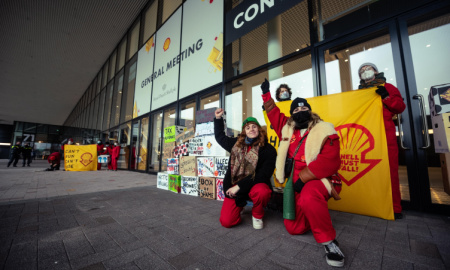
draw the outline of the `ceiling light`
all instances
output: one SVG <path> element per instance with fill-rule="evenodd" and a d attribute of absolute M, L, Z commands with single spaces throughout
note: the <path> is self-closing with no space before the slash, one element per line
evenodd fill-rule
<path fill-rule="evenodd" d="M 348 48 L 346 51 L 345 49 L 345 52 L 349 52 Z"/>
<path fill-rule="evenodd" d="M 296 49 L 296 51 L 299 51 L 301 49 Z"/>
<path fill-rule="evenodd" d="M 345 59 L 345 62 L 348 62 L 348 59 Z"/>
<path fill-rule="evenodd" d="M 426 47 L 430 47 L 431 45 L 432 44 L 428 44 L 427 46 L 426 44 Z"/>
<path fill-rule="evenodd" d="M 373 48 L 369 48 L 368 51 L 371 51 L 372 49 Z"/>

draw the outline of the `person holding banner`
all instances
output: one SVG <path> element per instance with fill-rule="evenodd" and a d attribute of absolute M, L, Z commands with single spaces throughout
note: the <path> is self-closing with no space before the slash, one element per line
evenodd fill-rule
<path fill-rule="evenodd" d="M 331 123 L 324 122 L 317 114 L 311 111 L 311 107 L 307 100 L 302 98 L 295 98 L 292 102 L 290 108 L 290 117 L 284 115 L 276 105 L 270 93 L 270 85 L 267 79 L 260 85 L 263 92 L 262 96 L 269 121 L 280 139 L 280 144 L 278 148 L 278 156 L 276 162 L 276 180 L 281 183 L 290 175 L 285 175 L 285 166 L 287 159 L 293 159 L 293 179 L 295 194 L 295 216 L 294 220 L 284 219 L 285 229 L 292 235 L 303 234 L 311 230 L 316 241 L 324 246 L 326 254 L 326 260 L 329 265 L 341 268 L 344 264 L 344 256 L 336 239 L 336 232 L 333 226 L 328 209 L 328 200 L 332 197 L 338 200 L 341 184 L 339 180 L 328 180 L 339 170 L 341 162 L 339 137 Z"/>
<path fill-rule="evenodd" d="M 114 146 L 112 150 L 111 158 L 111 162 L 112 170 L 117 171 L 117 162 L 119 158 L 120 152 L 121 147 L 117 141 L 115 141 L 114 144 Z"/>
<path fill-rule="evenodd" d="M 111 158 L 113 150 L 113 147 L 108 143 L 110 142 L 106 141 L 103 150 L 105 151 L 100 154 L 103 155 L 109 155 L 108 160 L 108 171 L 113 169 L 111 162 Z"/>
<path fill-rule="evenodd" d="M 276 151 L 274 147 L 268 143 L 268 139 L 266 133 L 254 117 L 249 117 L 242 123 L 242 131 L 237 138 L 231 138 L 226 136 L 224 130 L 223 109 L 219 108 L 215 110 L 214 128 L 215 138 L 219 145 L 231 154 L 229 160 L 229 165 L 223 181 L 223 190 L 225 194 L 224 202 L 221 209 L 220 220 L 223 227 L 230 228 L 242 222 L 240 212 L 250 199 L 253 203 L 252 214 L 252 220 L 254 229 L 263 229 L 263 223 L 264 209 L 271 198 L 272 190 L 270 179 L 275 168 Z"/>
<path fill-rule="evenodd" d="M 103 150 L 103 146 L 104 147 L 102 142 L 103 141 L 99 140 L 97 142 L 97 156 L 99 157 L 101 154 Z M 101 170 L 101 167 L 102 163 L 98 163 L 97 166 L 97 170 Z"/>
<path fill-rule="evenodd" d="M 60 143 L 63 145 L 61 145 L 61 149 L 63 152 L 64 154 L 64 148 L 66 144 L 65 143 L 66 141 L 68 145 L 73 145 L 74 142 L 72 138 L 68 138 L 70 139 L 66 139 Z"/>
<path fill-rule="evenodd" d="M 394 215 L 395 219 L 403 219 L 401 201 L 401 197 L 398 170 L 398 148 L 395 123 L 394 123 L 393 118 L 396 114 L 400 114 L 405 110 L 406 106 L 398 89 L 391 84 L 387 83 L 383 72 L 379 73 L 377 67 L 372 63 L 365 63 L 360 66 L 358 71 L 360 79 L 359 89 L 376 87 L 375 93 L 381 96 L 383 107 L 383 116 L 386 134 L 390 171 L 392 195 L 393 201 Z"/>

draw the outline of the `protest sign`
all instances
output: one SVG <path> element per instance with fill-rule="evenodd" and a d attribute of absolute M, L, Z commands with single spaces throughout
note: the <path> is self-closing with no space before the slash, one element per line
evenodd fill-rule
<path fill-rule="evenodd" d="M 195 136 L 199 136 L 208 135 L 214 134 L 214 122 L 210 122 L 206 123 L 196 124 L 195 131 Z"/>
<path fill-rule="evenodd" d="M 216 186 L 217 200 L 222 201 L 224 201 L 225 195 L 223 189 L 223 179 L 219 178 L 217 178 L 216 181 Z"/>
<path fill-rule="evenodd" d="M 169 185 L 168 189 L 173 192 L 178 193 L 180 193 L 181 185 L 181 177 L 182 176 L 178 175 L 169 174 Z"/>
<path fill-rule="evenodd" d="M 198 178 L 199 186 L 199 196 L 203 198 L 206 198 L 215 200 L 216 198 L 216 191 L 215 187 L 216 183 L 215 178 L 211 177 L 200 177 Z"/>
<path fill-rule="evenodd" d="M 217 142 L 214 135 L 208 135 L 203 137 L 204 139 L 204 144 L 203 142 L 204 148 L 203 155 L 206 156 L 225 156 L 226 154 L 226 152 Z"/>
<path fill-rule="evenodd" d="M 229 157 L 215 157 L 215 165 L 214 176 L 220 178 L 224 178 L 227 170 L 228 169 Z"/>
<path fill-rule="evenodd" d="M 172 174 L 179 174 L 179 162 L 178 158 L 169 158 L 167 161 L 167 173 Z"/>
<path fill-rule="evenodd" d="M 168 190 L 168 174 L 166 173 L 158 173 L 157 176 L 157 188 L 164 189 L 164 190 Z"/>
<path fill-rule="evenodd" d="M 205 176 L 214 177 L 214 157 L 197 157 L 197 175 L 200 176 Z"/>
<path fill-rule="evenodd" d="M 188 176 L 181 176 L 181 193 L 184 194 L 194 196 L 198 196 L 198 177 Z"/>
<path fill-rule="evenodd" d="M 179 167 L 180 175 L 185 176 L 197 176 L 197 164 L 196 157 L 194 156 L 181 156 L 179 159 Z"/>
<path fill-rule="evenodd" d="M 189 140 L 189 142 L 188 151 L 190 156 L 199 156 L 203 155 L 204 146 L 203 145 L 203 138 L 201 137 L 195 137 Z"/>

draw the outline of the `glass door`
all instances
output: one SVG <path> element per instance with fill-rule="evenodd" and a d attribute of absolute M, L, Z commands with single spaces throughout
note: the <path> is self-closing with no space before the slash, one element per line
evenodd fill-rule
<path fill-rule="evenodd" d="M 421 170 L 417 185 L 420 189 L 421 208 L 442 211 L 450 211 L 450 155 L 448 143 L 448 121 L 450 114 L 450 78 L 447 73 L 450 68 L 450 51 L 447 46 L 450 39 L 450 13 L 439 14 L 444 11 L 439 10 L 436 12 L 424 15 L 419 14 L 414 18 L 401 19 L 399 23 L 405 59 L 408 88 L 414 93 L 413 99 L 417 100 L 413 110 L 417 113 L 414 117 L 415 127 L 418 161 Z"/>
<path fill-rule="evenodd" d="M 140 120 L 134 120 L 132 123 L 132 135 L 131 150 L 131 154 L 130 169 L 135 171 L 139 162 L 138 157 L 138 153 L 140 138 Z"/>

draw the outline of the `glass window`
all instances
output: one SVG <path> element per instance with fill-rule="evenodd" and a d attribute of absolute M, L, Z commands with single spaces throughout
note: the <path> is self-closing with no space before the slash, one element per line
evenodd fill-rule
<path fill-rule="evenodd" d="M 151 149 L 148 167 L 149 165 L 149 171 L 156 172 L 160 171 L 159 170 L 161 149 L 161 132 L 162 118 L 162 114 L 161 112 L 154 114 L 152 116 L 152 122 L 151 143 Z"/>
<path fill-rule="evenodd" d="M 209 108 L 220 107 L 219 96 L 219 92 L 217 91 L 214 92 L 201 97 L 200 100 L 200 110 L 208 109 Z"/>
<path fill-rule="evenodd" d="M 118 70 L 120 70 L 125 64 L 125 59 L 126 51 L 127 41 L 126 36 L 122 41 L 119 46 L 118 54 Z"/>
<path fill-rule="evenodd" d="M 37 124 L 36 131 L 38 133 L 42 133 L 44 134 L 48 132 L 48 127 L 50 126 L 42 124 Z"/>
<path fill-rule="evenodd" d="M 181 108 L 180 123 L 181 126 L 185 126 L 188 129 L 195 128 L 195 122 L 196 108 L 196 104 L 195 100 L 192 100 L 181 104 Z"/>
<path fill-rule="evenodd" d="M 147 42 L 147 41 L 156 30 L 157 21 L 158 1 L 154 1 L 151 5 L 146 11 L 144 15 L 144 19 L 143 40 L 143 44 Z"/>
<path fill-rule="evenodd" d="M 110 80 L 114 77 L 116 69 L 116 55 L 117 55 L 116 51 L 114 51 L 111 56 L 110 59 L 110 64 L 109 75 L 108 80 Z"/>
<path fill-rule="evenodd" d="M 102 72 L 101 70 L 98 74 L 97 79 L 97 94 L 99 94 L 102 88 Z"/>
<path fill-rule="evenodd" d="M 103 120 L 103 130 L 109 129 L 110 125 L 111 110 L 112 98 L 114 84 L 111 81 L 107 87 L 107 91 L 105 101 L 104 113 Z"/>
<path fill-rule="evenodd" d="M 138 152 L 137 151 L 139 148 L 139 138 L 140 132 L 139 130 L 140 120 L 136 120 L 138 121 L 133 121 L 132 126 L 132 141 L 131 164 L 130 169 L 135 170 L 133 169 L 137 168 L 137 163 L 138 161 L 137 156 Z"/>
<path fill-rule="evenodd" d="M 371 37 L 367 37 L 366 41 L 353 44 L 348 44 L 329 49 L 325 53 L 325 66 L 326 76 L 327 94 L 333 94 L 358 89 L 360 82 L 358 70 L 361 64 L 369 62 L 376 65 L 380 73 L 383 72 L 387 82 L 396 85 L 396 81 L 390 37 L 386 30 L 375 34 L 376 36 L 368 40 Z"/>
<path fill-rule="evenodd" d="M 137 159 L 137 169 L 145 171 L 146 169 L 147 163 L 148 149 L 148 145 L 149 123 L 149 119 L 150 118 L 146 117 L 142 119 L 141 118 L 141 123 L 139 143 L 139 155 Z"/>
<path fill-rule="evenodd" d="M 139 38 L 140 22 L 138 22 L 133 28 L 129 36 L 129 49 L 128 58 L 126 59 L 131 59 L 136 52 L 137 52 L 139 45 Z"/>
<path fill-rule="evenodd" d="M 92 128 L 94 129 L 98 129 L 97 125 L 98 121 L 99 105 L 100 95 L 97 95 L 94 101 L 94 105 L 93 120 Z"/>
<path fill-rule="evenodd" d="M 233 74 L 230 76 L 241 74 L 260 66 L 307 47 L 310 45 L 310 33 L 309 29 L 307 1 L 303 1 L 292 8 L 253 30 L 251 32 L 232 42 L 232 60 Z"/>
<path fill-rule="evenodd" d="M 102 129 L 103 131 L 103 122 L 104 114 L 105 102 L 106 92 L 107 92 L 105 87 L 99 96 L 100 97 L 99 104 L 99 109 L 98 116 L 97 121 L 98 119 L 97 125 L 97 129 L 101 131 Z"/>
<path fill-rule="evenodd" d="M 134 58 L 127 66 L 125 70 L 125 81 L 126 83 L 123 90 L 122 97 L 123 101 L 122 101 L 120 121 L 122 123 L 128 121 L 132 119 L 133 109 L 133 105 L 135 88 L 136 74 L 136 69 L 137 63 Z"/>
<path fill-rule="evenodd" d="M 163 2 L 162 17 L 162 23 L 164 23 L 177 8 L 182 4 L 182 0 L 172 0 L 170 1 L 165 1 Z"/>
<path fill-rule="evenodd" d="M 231 85 L 227 87 L 225 102 L 225 108 L 228 131 L 236 136 L 242 131 L 242 123 L 247 117 L 251 116 L 255 117 L 262 126 L 265 126 L 265 122 L 262 108 L 263 102 L 261 96 L 262 92 L 260 86 L 266 77 L 270 82 L 270 88 L 273 99 L 276 99 L 275 95 L 276 91 L 280 84 L 287 84 L 291 88 L 292 94 L 291 98 L 301 97 L 306 98 L 314 96 L 313 85 L 312 66 L 310 56 L 307 56 L 294 60 L 274 69 L 264 72 L 258 74 L 243 80 L 233 81 Z M 279 73 L 281 67 L 282 71 L 278 74 L 271 72 L 275 70 Z"/>
<path fill-rule="evenodd" d="M 131 122 L 128 123 L 120 126 L 119 142 L 121 147 L 121 150 L 119 155 L 118 164 L 118 168 L 124 169 L 128 169 L 129 167 L 130 155 L 131 130 Z"/>
<path fill-rule="evenodd" d="M 108 61 L 107 61 L 104 66 L 103 68 L 103 72 L 102 79 L 103 77 L 102 86 L 103 87 L 107 84 L 108 80 L 107 81 L 108 77 L 108 69 L 109 65 Z"/>
<path fill-rule="evenodd" d="M 409 39 L 414 69 L 414 75 L 416 82 L 417 93 L 423 95 L 427 100 L 431 87 L 446 84 L 450 82 L 447 72 L 450 68 L 450 53 L 448 47 L 448 42 L 450 34 L 450 17 L 447 13 L 446 15 L 433 18 L 426 21 L 410 22 L 408 24 Z M 450 184 L 449 173 L 450 153 L 436 153 L 436 149 L 435 142 L 438 140 L 433 136 L 439 136 L 439 132 L 433 132 L 433 128 L 428 130 L 430 138 L 431 144 L 430 150 L 426 150 L 430 191 L 432 203 L 437 204 L 446 205 L 450 205 L 450 196 L 448 189 Z M 429 102 L 424 101 L 428 124 L 429 127 L 438 127 L 442 120 L 442 116 L 435 116 L 430 114 Z M 404 199 L 404 193 L 408 192 L 407 183 L 401 177 L 400 180 L 401 185 L 402 199 Z M 449 111 L 445 107 L 448 102 L 445 98 L 440 98 L 443 112 Z M 448 87 L 441 87 L 445 92 L 438 91 L 444 96 L 448 91 Z M 443 131 L 443 140 L 445 140 L 445 132 Z M 446 125 L 444 120 L 444 127 Z"/>
<path fill-rule="evenodd" d="M 117 75 L 115 80 L 115 84 L 112 103 L 111 116 L 111 122 L 110 126 L 114 127 L 115 126 L 119 125 L 120 113 L 120 109 L 122 97 L 123 84 L 123 80 L 124 76 L 123 75 L 123 71 Z"/>
<path fill-rule="evenodd" d="M 175 144 L 174 142 L 170 143 L 164 143 L 163 141 L 163 149 L 162 160 L 161 169 L 162 171 L 166 171 L 167 167 L 167 159 L 171 157 L 172 155 L 172 151 Z M 164 120 L 164 124 L 163 128 L 165 128 L 176 125 L 175 124 L 176 115 L 176 111 L 175 107 L 174 107 L 164 110 L 163 114 Z"/>

